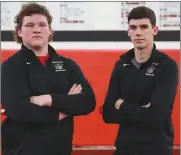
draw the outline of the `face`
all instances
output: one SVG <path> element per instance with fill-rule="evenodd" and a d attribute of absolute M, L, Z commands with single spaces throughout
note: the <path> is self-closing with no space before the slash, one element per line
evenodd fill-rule
<path fill-rule="evenodd" d="M 36 14 L 35 14 L 31 16 L 26 16 L 23 18 L 22 25 L 21 29 L 18 31 L 18 35 L 22 38 L 23 42 L 26 46 L 34 48 L 36 47 L 40 47 L 40 48 L 48 45 L 49 39 L 50 34 L 51 36 L 51 29 L 49 25 L 46 17 L 42 15 Z"/>
<path fill-rule="evenodd" d="M 152 45 L 153 43 L 153 39 L 156 34 L 157 36 L 158 31 L 158 27 L 155 26 L 153 27 L 149 19 L 145 18 L 141 19 L 131 19 L 129 22 L 128 35 L 131 39 L 132 43 L 133 43 L 135 48 L 139 49 L 143 49 L 147 47 Z"/>

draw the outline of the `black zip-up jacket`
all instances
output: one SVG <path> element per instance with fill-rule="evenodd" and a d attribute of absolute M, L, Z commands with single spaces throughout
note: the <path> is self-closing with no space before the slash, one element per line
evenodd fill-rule
<path fill-rule="evenodd" d="M 63 57 L 57 54 L 55 50 L 49 45 L 48 49 L 49 57 L 44 67 L 33 52 L 22 44 L 22 47 L 19 51 L 2 63 L 1 86 L 1 102 L 6 112 L 7 118 L 2 125 L 2 143 L 3 155 L 69 155 L 72 150 L 73 124 L 73 116 L 86 115 L 93 111 L 95 108 L 95 96 L 93 90 L 84 76 L 81 70 L 75 62 L 69 58 Z M 41 107 L 30 102 L 30 97 L 33 96 L 43 95 L 44 94 L 50 94 L 52 98 L 52 107 Z M 82 93 L 73 95 L 67 95 L 74 83 L 82 85 Z M 59 112 L 60 112 L 70 115 L 66 118 L 59 121 Z"/>
<path fill-rule="evenodd" d="M 178 79 L 178 67 L 175 61 L 165 54 L 158 51 L 155 45 L 154 46 L 151 57 L 146 63 L 143 63 L 139 69 L 131 62 L 134 57 L 134 49 L 132 49 L 121 56 L 119 60 L 116 63 L 112 73 L 107 94 L 103 108 L 103 118 L 106 123 L 120 124 L 115 145 L 117 149 L 115 155 L 123 153 L 137 153 L 149 155 L 172 155 L 174 133 L 172 123 L 171 116 L 174 100 L 176 94 Z M 115 104 L 119 97 L 125 101 L 121 105 L 119 110 L 115 109 Z M 141 107 L 147 104 L 150 102 L 151 106 L 149 108 Z"/>

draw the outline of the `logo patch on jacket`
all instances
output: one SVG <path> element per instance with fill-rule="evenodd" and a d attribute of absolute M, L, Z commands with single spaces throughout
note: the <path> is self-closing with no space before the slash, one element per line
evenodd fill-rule
<path fill-rule="evenodd" d="M 54 67 L 54 69 L 56 72 L 61 71 L 66 71 L 66 69 L 64 67 L 63 61 L 53 61 L 52 63 Z"/>
<path fill-rule="evenodd" d="M 160 64 L 153 62 L 151 66 L 149 66 L 147 70 L 146 75 L 150 76 L 154 76 L 154 72 L 156 68 L 156 67 Z"/>

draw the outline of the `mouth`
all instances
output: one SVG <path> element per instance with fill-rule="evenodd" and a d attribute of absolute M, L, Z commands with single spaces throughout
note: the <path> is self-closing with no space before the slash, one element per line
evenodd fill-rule
<path fill-rule="evenodd" d="M 34 36 L 32 38 L 38 39 L 43 37 L 40 36 Z"/>
<path fill-rule="evenodd" d="M 137 42 L 138 41 L 144 41 L 144 39 L 137 39 L 133 40 Z"/>

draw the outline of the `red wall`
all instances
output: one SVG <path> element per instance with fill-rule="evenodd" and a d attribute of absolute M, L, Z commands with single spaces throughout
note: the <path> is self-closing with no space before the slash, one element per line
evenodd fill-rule
<path fill-rule="evenodd" d="M 96 96 L 97 105 L 95 111 L 88 115 L 84 116 L 75 117 L 75 128 L 74 141 L 73 141 L 75 145 L 113 145 L 116 135 L 118 126 L 116 125 L 105 124 L 102 119 L 100 111 L 100 108 L 103 104 L 107 89 L 110 76 L 115 62 L 121 54 L 125 52 L 124 50 L 63 50 L 58 52 L 60 54 L 71 58 L 75 60 L 79 64 L 83 71 L 85 75 L 91 84 L 95 92 Z M 172 118 L 173 118 L 173 122 L 175 131 L 175 135 L 174 144 L 176 145 L 180 145 L 180 106 L 180 83 L 178 86 L 178 92 L 175 101 Z M 163 50 L 161 51 L 167 54 L 175 60 L 178 64 L 180 70 L 180 50 Z M 3 61 L 15 52 L 14 50 L 7 50 L 9 51 L 2 50 L 1 53 L 2 57 L 1 58 L 1 62 Z"/>

